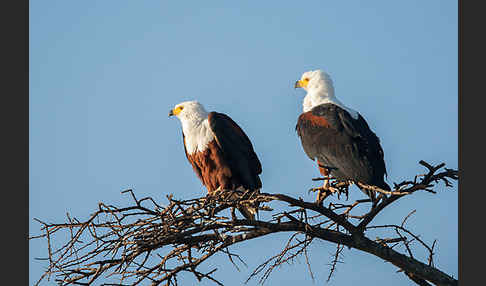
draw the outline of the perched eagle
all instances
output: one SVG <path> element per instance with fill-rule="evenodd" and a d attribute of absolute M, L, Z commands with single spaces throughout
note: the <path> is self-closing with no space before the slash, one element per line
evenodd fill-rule
<path fill-rule="evenodd" d="M 345 106 L 335 97 L 333 83 L 329 75 L 321 70 L 304 72 L 300 79 L 295 84 L 295 88 L 302 88 L 308 92 L 303 101 L 303 113 L 299 116 L 296 129 L 305 152 L 312 160 L 316 160 L 321 174 L 326 178 L 333 177 L 340 181 L 356 181 L 370 185 L 374 185 L 385 190 L 391 190 L 384 180 L 386 173 L 383 151 L 378 137 L 369 127 L 364 118 L 357 112 Z M 321 190 L 328 190 L 330 180 L 326 179 L 323 187 L 319 189 L 317 202 L 322 203 L 322 195 Z M 376 193 L 361 189 L 364 193 L 368 195 L 375 205 L 376 199 Z"/>
<path fill-rule="evenodd" d="M 262 171 L 261 164 L 248 137 L 240 127 L 228 116 L 222 113 L 214 112 L 207 112 L 203 106 L 198 101 L 187 101 L 177 105 L 169 112 L 169 116 L 177 116 L 181 122 L 185 152 L 187 158 L 199 178 L 207 189 L 209 194 L 213 195 L 216 191 L 231 190 L 248 191 L 252 194 L 259 191 L 262 185 L 259 175 Z M 254 219 L 258 206 L 247 205 L 238 207 L 239 211 L 248 219 Z"/>

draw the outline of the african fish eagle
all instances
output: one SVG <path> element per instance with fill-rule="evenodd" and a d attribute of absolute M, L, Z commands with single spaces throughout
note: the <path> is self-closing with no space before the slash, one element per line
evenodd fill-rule
<path fill-rule="evenodd" d="M 248 137 L 240 127 L 228 116 L 222 113 L 206 111 L 202 104 L 196 101 L 187 101 L 176 105 L 169 113 L 169 117 L 174 115 L 178 117 L 181 122 L 184 147 L 186 156 L 193 169 L 208 191 L 209 195 L 213 195 L 218 191 L 234 190 L 247 191 L 251 194 L 258 192 L 262 185 L 259 175 L 262 171 L 261 164 Z M 239 211 L 248 219 L 253 220 L 258 209 L 258 205 L 247 205 L 238 207 Z"/>
<path fill-rule="evenodd" d="M 335 97 L 333 83 L 330 77 L 325 71 L 317 70 L 304 72 L 299 80 L 295 84 L 295 88 L 303 88 L 307 93 L 303 101 L 303 113 L 299 116 L 296 129 L 304 150 L 310 159 L 316 160 L 321 174 L 326 178 L 323 187 L 318 189 L 317 201 L 322 204 L 323 196 L 322 191 L 329 190 L 329 178 L 333 177 L 339 181 L 356 181 L 370 185 L 374 185 L 385 190 L 391 190 L 384 178 L 386 171 L 383 151 L 378 137 L 369 127 L 364 118 L 356 111 L 344 105 Z M 375 191 L 361 190 L 369 196 L 372 202 L 376 204 L 376 196 Z"/>

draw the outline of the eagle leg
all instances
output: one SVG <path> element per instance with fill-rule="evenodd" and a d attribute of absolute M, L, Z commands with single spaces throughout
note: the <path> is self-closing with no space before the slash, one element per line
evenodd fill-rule
<path fill-rule="evenodd" d="M 316 203 L 321 206 L 324 200 L 327 196 L 331 195 L 336 192 L 339 193 L 337 189 L 331 186 L 329 182 L 331 177 L 330 176 L 330 170 L 334 169 L 334 168 L 323 165 L 318 159 L 317 163 L 319 168 L 320 173 L 324 176 L 324 182 L 322 187 L 314 188 L 313 188 L 309 191 L 317 191 Z"/>

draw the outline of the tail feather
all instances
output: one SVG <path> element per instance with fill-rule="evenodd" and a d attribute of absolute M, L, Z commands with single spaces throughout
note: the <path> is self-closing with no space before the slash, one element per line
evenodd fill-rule
<path fill-rule="evenodd" d="M 226 190 L 220 195 L 225 199 L 239 201 L 251 200 L 255 198 L 255 194 L 259 194 L 259 188 L 251 192 L 247 192 L 243 187 L 240 187 L 235 190 Z M 259 202 L 251 202 L 253 203 L 245 202 L 239 202 L 236 207 L 241 214 L 248 220 L 255 220 L 255 216 L 258 216 Z M 243 194 L 245 197 L 243 198 Z"/>
<path fill-rule="evenodd" d="M 378 187 L 384 190 L 391 191 L 391 189 L 389 185 L 384 181 L 377 185 Z"/>
<path fill-rule="evenodd" d="M 255 216 L 258 216 L 258 212 L 259 204 L 258 202 L 254 203 L 244 203 L 240 204 L 237 208 L 239 211 L 246 219 L 251 220 L 255 220 Z M 255 194 L 259 194 L 259 189 L 257 189 L 252 192 L 248 192 L 245 197 L 244 199 L 253 199 Z M 234 192 L 232 196 L 235 199 L 242 199 L 241 195 L 240 191 L 244 193 L 247 191 L 243 191 L 241 187 L 241 190 L 238 190 L 239 192 Z"/>

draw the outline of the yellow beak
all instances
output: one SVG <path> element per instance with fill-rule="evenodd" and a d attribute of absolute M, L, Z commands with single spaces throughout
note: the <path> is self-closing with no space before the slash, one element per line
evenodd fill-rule
<path fill-rule="evenodd" d="M 294 84 L 294 88 L 303 88 L 307 87 L 309 80 L 307 80 L 303 79 L 305 80 L 300 80 L 296 81 L 295 86 Z"/>

